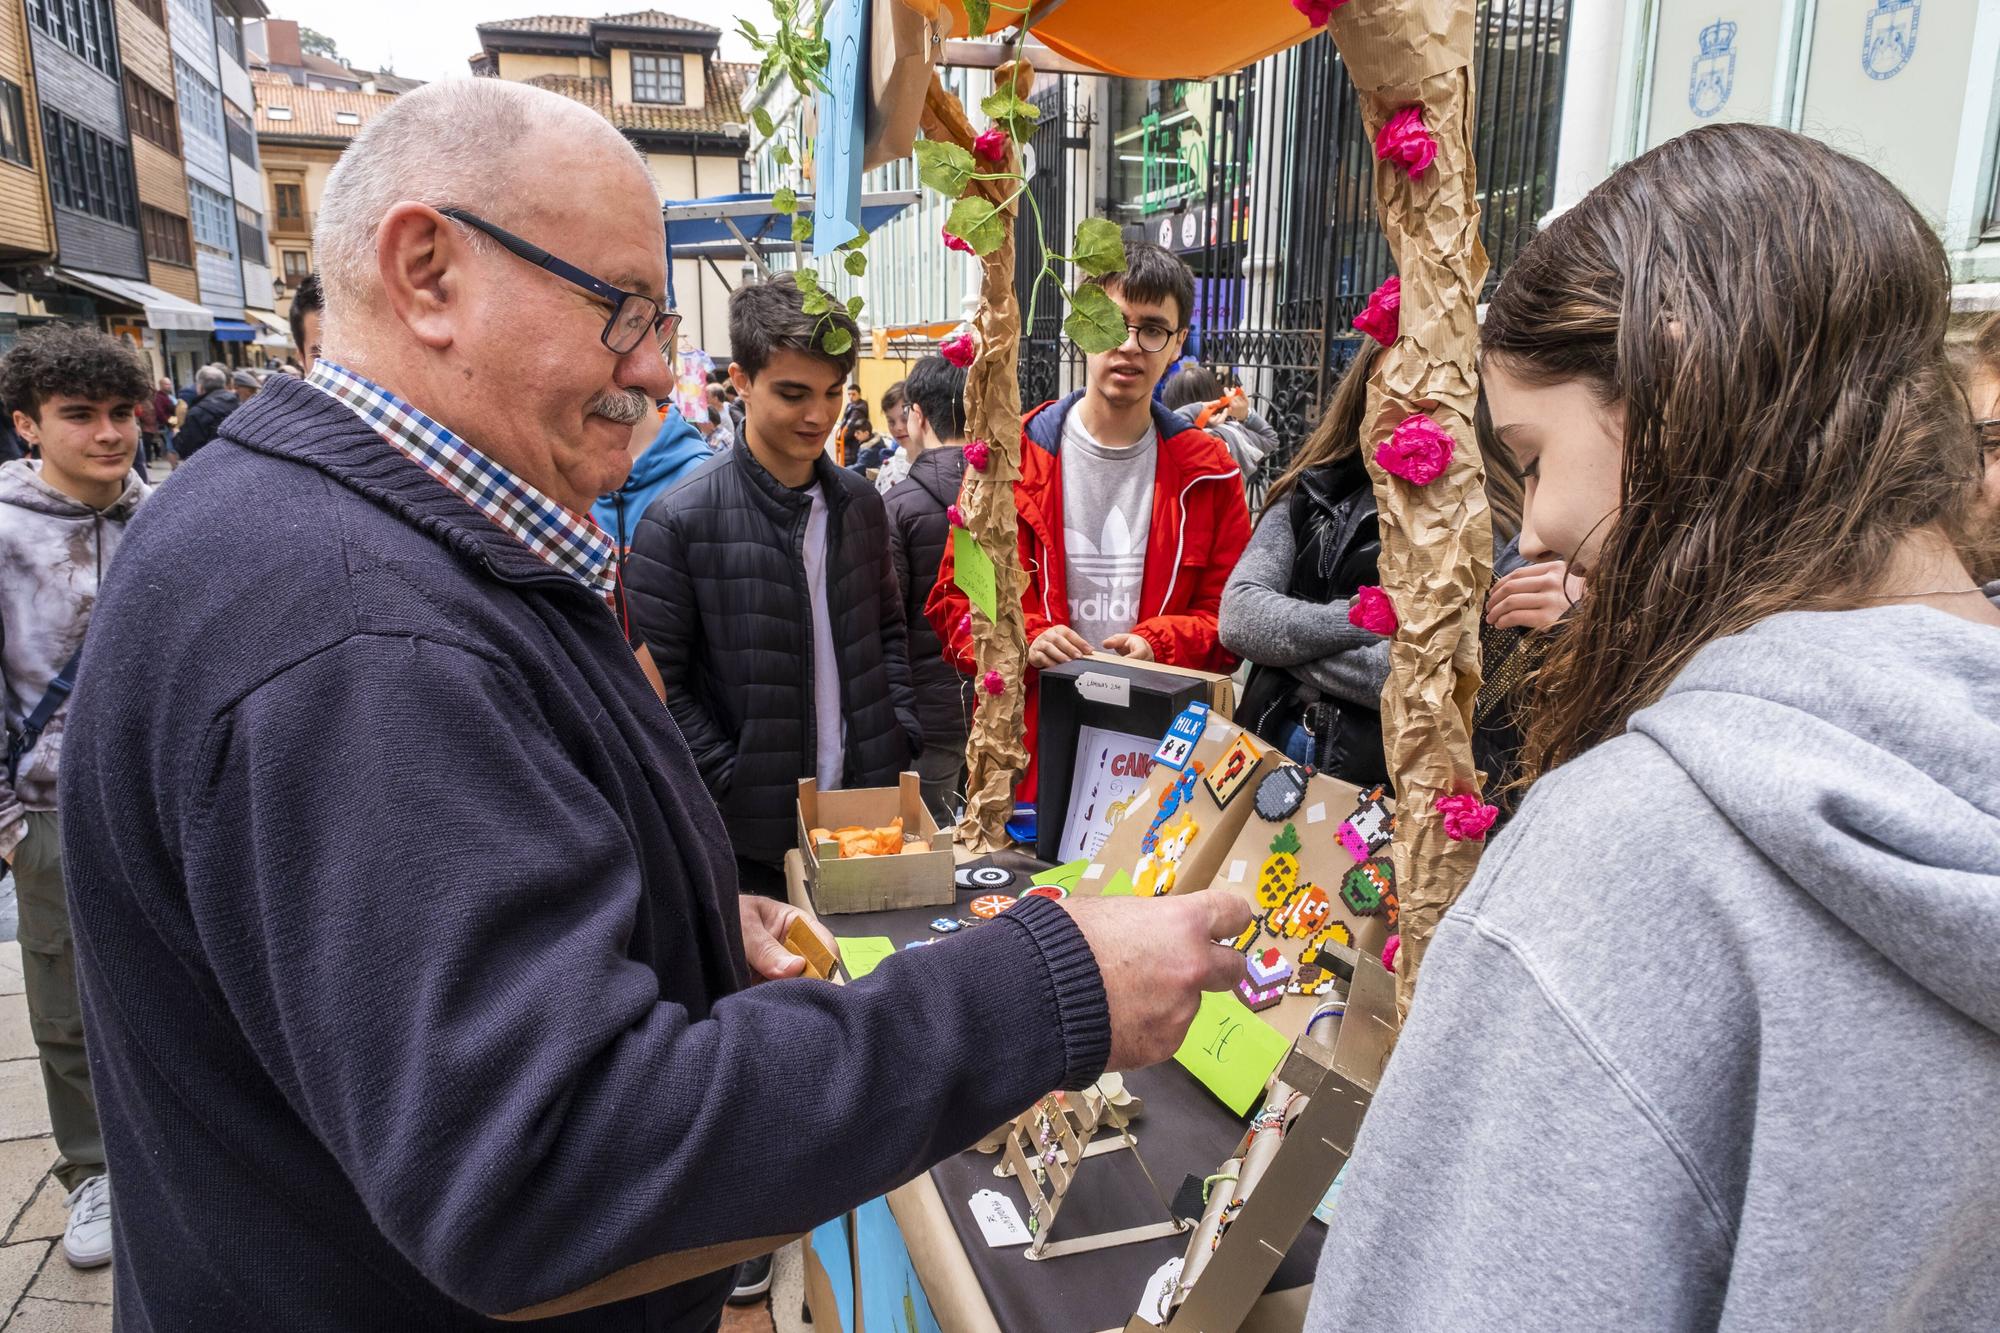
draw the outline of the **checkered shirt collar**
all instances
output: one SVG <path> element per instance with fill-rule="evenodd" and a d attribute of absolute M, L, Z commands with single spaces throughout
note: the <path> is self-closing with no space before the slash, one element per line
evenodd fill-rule
<path fill-rule="evenodd" d="M 576 516 L 390 391 L 322 357 L 305 381 L 351 409 L 386 441 L 559 572 L 570 576 L 607 598 L 613 591 L 615 550 L 611 540 L 586 516 Z"/>

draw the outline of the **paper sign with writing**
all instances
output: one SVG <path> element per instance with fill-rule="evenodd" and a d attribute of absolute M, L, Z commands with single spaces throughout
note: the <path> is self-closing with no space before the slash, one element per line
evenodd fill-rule
<path fill-rule="evenodd" d="M 1091 701 L 1115 707 L 1129 707 L 1131 683 L 1130 678 L 1095 672 L 1085 672 L 1076 678 L 1075 687 L 1079 696 Z"/>
<path fill-rule="evenodd" d="M 856 981 L 866 976 L 895 951 L 894 943 L 886 936 L 862 936 L 858 937 L 836 937 L 842 961 L 850 977 Z"/>
<path fill-rule="evenodd" d="M 1191 705 L 1176 718 L 1154 756 L 1155 762 L 1182 771 L 1191 757 L 1196 744 L 1203 738 L 1208 719 L 1209 710 L 1206 704 L 1196 703 Z"/>
<path fill-rule="evenodd" d="M 1032 1238 L 1013 1200 L 993 1189 L 983 1189 L 970 1196 L 969 1205 L 974 1219 L 989 1247 L 1001 1247 L 1029 1243 Z"/>
<path fill-rule="evenodd" d="M 966 528 L 954 528 L 953 533 L 954 582 L 966 595 L 971 603 L 990 621 L 997 619 L 997 589 L 995 568 L 991 559 Z"/>
<path fill-rule="evenodd" d="M 1198 1013 L 1181 1048 L 1177 1051 L 1175 1059 L 1239 1115 L 1247 1111 L 1260 1099 L 1270 1076 L 1291 1046 L 1289 1040 L 1228 993 L 1204 993 Z"/>
<path fill-rule="evenodd" d="M 817 94 L 819 129 L 815 162 L 812 250 L 817 257 L 829 255 L 861 233 L 861 180 L 864 152 L 870 0 L 830 0 L 824 16 L 831 57 L 825 74 L 830 91 Z"/>

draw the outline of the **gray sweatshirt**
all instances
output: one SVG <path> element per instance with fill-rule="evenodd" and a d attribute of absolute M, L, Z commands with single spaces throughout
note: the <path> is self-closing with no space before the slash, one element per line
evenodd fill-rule
<path fill-rule="evenodd" d="M 1249 662 L 1281 669 L 1330 696 L 1377 708 L 1389 673 L 1389 640 L 1348 623 L 1349 600 L 1315 603 L 1289 595 L 1296 553 L 1293 526 L 1285 505 L 1265 511 L 1227 583 L 1219 609 L 1219 638 L 1224 647 Z"/>
<path fill-rule="evenodd" d="M 1787 613 L 1704 650 L 1627 732 L 1540 780 L 1436 935 L 1407 1027 L 1367 1120 L 1327 1238 L 1306 1329 L 1428 1330 L 1991 1330 L 2000 1327 L 2000 630 L 1920 607 L 1880 607 L 1845 613 Z"/>

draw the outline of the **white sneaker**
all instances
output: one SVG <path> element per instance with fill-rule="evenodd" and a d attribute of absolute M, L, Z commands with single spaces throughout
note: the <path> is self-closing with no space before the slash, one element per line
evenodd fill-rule
<path fill-rule="evenodd" d="M 100 1174 L 87 1180 L 68 1195 L 65 1205 L 70 1209 L 63 1239 L 63 1252 L 70 1265 L 79 1269 L 99 1268 L 112 1260 L 112 1234 L 111 1201 L 108 1176 Z"/>

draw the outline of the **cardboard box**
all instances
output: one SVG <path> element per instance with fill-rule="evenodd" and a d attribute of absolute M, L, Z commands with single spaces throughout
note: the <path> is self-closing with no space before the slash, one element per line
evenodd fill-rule
<path fill-rule="evenodd" d="M 818 792 L 815 779 L 802 779 L 798 785 L 798 833 L 805 876 L 816 913 L 824 915 L 956 904 L 955 861 L 950 830 L 940 830 L 922 798 L 918 774 L 904 771 L 897 787 Z M 835 843 L 812 845 L 809 830 L 884 826 L 901 817 L 906 838 L 914 838 L 929 850 L 898 855 L 842 859 Z"/>
<path fill-rule="evenodd" d="M 1144 788 L 1129 804 L 1091 865 L 1084 871 L 1078 893 L 1133 892 L 1145 897 L 1167 875 L 1174 891 L 1207 887 L 1251 812 L 1256 782 L 1282 758 L 1275 749 L 1211 712 L 1183 770 L 1157 762 Z M 1228 799 L 1219 799 L 1216 781 L 1234 765 L 1234 777 L 1220 789 Z M 1172 812 L 1161 820 L 1162 800 L 1171 800 Z M 1175 801 L 1167 793 L 1178 785 L 1186 795 Z M 1187 774 L 1200 767 L 1191 782 Z"/>

